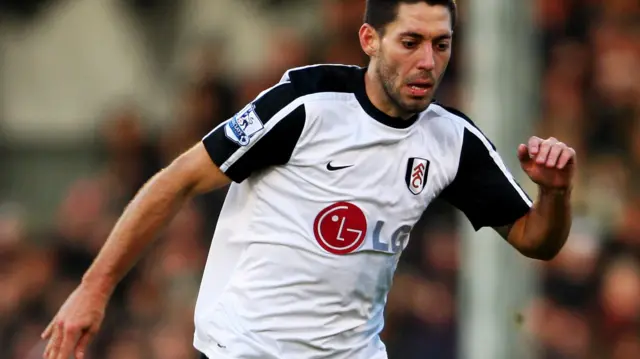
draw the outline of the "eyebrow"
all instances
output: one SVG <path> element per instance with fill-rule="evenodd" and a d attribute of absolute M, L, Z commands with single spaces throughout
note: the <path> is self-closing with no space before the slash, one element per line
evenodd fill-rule
<path fill-rule="evenodd" d="M 400 34 L 401 37 L 411 37 L 417 39 L 423 39 L 426 37 L 421 34 L 420 34 L 416 32 L 408 31 Z M 453 35 L 449 34 L 444 34 L 434 38 L 433 40 L 438 41 L 451 39 Z"/>

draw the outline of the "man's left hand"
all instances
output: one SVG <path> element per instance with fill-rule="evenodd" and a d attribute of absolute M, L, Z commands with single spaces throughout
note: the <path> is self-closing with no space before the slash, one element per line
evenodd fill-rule
<path fill-rule="evenodd" d="M 571 188 L 576 165 L 576 153 L 574 149 L 552 137 L 548 139 L 543 139 L 534 136 L 530 138 L 527 145 L 523 144 L 519 145 L 518 150 L 518 157 L 521 163 L 522 168 L 532 181 L 543 188 L 550 189 L 558 189 L 565 190 Z"/>

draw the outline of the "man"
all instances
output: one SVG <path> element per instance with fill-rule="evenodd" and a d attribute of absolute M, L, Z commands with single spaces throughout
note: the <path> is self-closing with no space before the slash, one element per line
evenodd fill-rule
<path fill-rule="evenodd" d="M 540 188 L 537 200 L 533 205 L 505 167 L 492 144 L 464 115 L 431 101 L 450 59 L 456 8 L 454 0 L 368 0 L 364 25 L 358 33 L 363 50 L 372 58 L 367 68 L 337 65 L 319 65 L 289 70 L 278 84 L 264 92 L 232 118 L 215 129 L 145 185 L 125 211 L 95 261 L 42 336 L 49 339 L 45 358 L 64 359 L 73 352 L 81 359 L 89 341 L 99 329 L 108 299 L 118 282 L 177 209 L 192 196 L 232 183 L 219 219 L 206 266 L 196 307 L 194 346 L 207 358 L 292 358 L 373 359 L 386 358 L 385 348 L 378 336 L 383 327 L 383 312 L 394 271 L 411 229 L 431 201 L 440 196 L 464 212 L 476 229 L 491 226 L 519 251 L 529 257 L 548 261 L 562 248 L 571 224 L 569 200 L 576 156 L 572 149 L 554 139 L 532 138 L 517 149 L 523 170 Z"/>

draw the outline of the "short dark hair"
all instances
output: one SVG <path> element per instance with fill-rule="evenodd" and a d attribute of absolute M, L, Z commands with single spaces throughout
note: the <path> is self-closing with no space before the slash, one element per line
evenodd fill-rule
<path fill-rule="evenodd" d="M 366 6 L 364 18 L 364 22 L 375 28 L 378 32 L 383 34 L 385 27 L 396 19 L 399 5 L 404 4 L 414 4 L 424 2 L 432 6 L 440 5 L 448 8 L 451 14 L 451 23 L 452 29 L 455 28 L 457 17 L 457 7 L 456 0 L 366 0 Z"/>

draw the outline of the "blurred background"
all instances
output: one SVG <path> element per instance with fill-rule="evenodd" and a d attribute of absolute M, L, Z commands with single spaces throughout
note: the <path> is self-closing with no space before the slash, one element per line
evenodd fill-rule
<path fill-rule="evenodd" d="M 151 175 L 274 82 L 289 68 L 314 63 L 367 64 L 357 39 L 365 0 L 87 0 L 1 0 L 0 11 L 0 359 L 38 359 L 44 349 L 39 334 L 80 279 L 127 202 Z M 389 298 L 384 337 L 391 359 L 487 358 L 640 359 L 640 23 L 640 3 L 636 0 L 535 0 L 531 1 L 459 0 L 460 18 L 452 61 L 437 100 L 470 113 L 490 135 L 520 180 L 514 148 L 531 134 L 556 137 L 577 149 L 581 161 L 574 192 L 574 227 L 564 251 L 551 262 L 533 262 L 504 247 L 498 274 L 481 271 L 497 261 L 466 250 L 469 243 L 491 249 L 501 241 L 492 234 L 469 235 L 464 218 L 445 204 L 434 202 L 413 232 Z M 118 289 L 88 359 L 196 359 L 192 344 L 192 313 L 200 278 L 225 189 L 198 198 L 185 207 Z M 523 116 L 501 116 L 512 132 L 498 132 L 500 122 L 478 118 L 480 90 L 468 91 L 485 73 L 486 54 L 512 65 L 484 88 L 507 86 L 523 96 L 495 102 L 494 110 L 515 103 Z M 483 333 L 506 334 L 503 345 L 521 348 L 500 356 L 465 352 L 465 345 Z M 469 299 L 484 294 L 497 299 L 491 304 Z M 488 266 L 474 271 L 467 263 L 484 260 Z M 523 179 L 522 184 L 533 198 L 537 189 Z M 523 293 L 504 306 L 502 300 L 517 291 Z M 524 38 L 529 52 L 514 51 Z M 466 326 L 481 314 L 487 321 Z M 526 54 L 522 62 L 511 61 L 518 54 Z M 494 40 L 483 42 L 483 32 Z M 528 31 L 503 31 L 526 27 Z"/>

